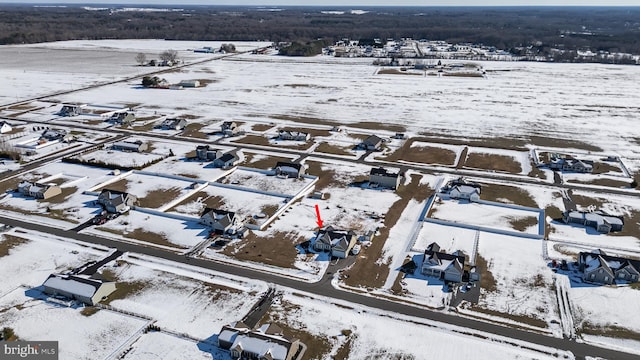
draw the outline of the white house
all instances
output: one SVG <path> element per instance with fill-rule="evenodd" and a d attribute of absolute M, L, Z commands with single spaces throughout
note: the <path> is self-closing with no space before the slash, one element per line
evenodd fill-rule
<path fill-rule="evenodd" d="M 289 337 L 284 335 L 284 331 L 278 326 L 274 324 L 264 324 L 255 329 L 251 329 L 245 324 L 241 322 L 237 322 L 232 324 L 223 326 L 221 331 L 218 336 L 218 347 L 229 351 L 232 359 L 281 360 L 293 360 L 297 353 L 300 360 L 306 348 L 298 339 Z"/>
<path fill-rule="evenodd" d="M 232 231 L 232 230 L 240 225 L 238 218 L 234 212 L 210 208 L 206 208 L 201 215 L 199 221 L 200 223 L 211 227 L 214 232 L 218 234 L 224 234 Z"/>
<path fill-rule="evenodd" d="M 0 133 L 7 133 L 13 130 L 12 126 L 7 122 L 6 121 L 2 121 L 1 123 L 0 121 Z"/>
<path fill-rule="evenodd" d="M 354 231 L 345 231 L 337 230 L 330 226 L 320 231 L 319 231 L 314 242 L 313 247 L 316 251 L 329 251 L 332 257 L 343 258 L 345 259 L 356 243 L 357 239 Z"/>
<path fill-rule="evenodd" d="M 369 179 L 370 185 L 374 185 L 378 186 L 392 189 L 396 190 L 398 187 L 400 182 L 400 178 L 399 173 L 394 173 L 387 171 L 385 168 L 380 167 L 376 168 L 372 168 L 370 172 Z"/>
<path fill-rule="evenodd" d="M 241 152 L 237 151 L 230 151 L 225 153 L 221 156 L 213 160 L 214 167 L 220 167 L 218 168 L 228 169 L 240 163 L 241 161 Z"/>
<path fill-rule="evenodd" d="M 421 273 L 424 275 L 436 277 L 445 281 L 458 282 L 462 282 L 464 271 L 465 258 L 463 255 L 453 254 L 449 254 L 440 251 L 440 246 L 436 243 L 431 243 L 424 252 L 424 258 L 421 269 Z"/>
<path fill-rule="evenodd" d="M 300 164 L 296 163 L 284 162 L 277 162 L 275 167 L 273 168 L 276 176 L 282 176 L 290 178 L 298 178 L 305 174 L 305 167 Z"/>
<path fill-rule="evenodd" d="M 55 296 L 63 296 L 70 299 L 80 301 L 88 305 L 92 306 L 108 296 L 116 290 L 116 283 L 103 281 L 97 279 L 93 279 L 87 276 L 73 275 L 52 274 L 43 282 L 44 293 Z"/>

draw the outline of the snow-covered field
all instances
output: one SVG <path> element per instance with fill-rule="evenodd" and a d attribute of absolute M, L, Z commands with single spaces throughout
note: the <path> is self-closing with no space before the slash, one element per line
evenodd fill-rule
<path fill-rule="evenodd" d="M 143 170 L 161 175 L 135 174 L 129 178 L 130 191 L 140 196 L 178 186 L 179 195 L 167 196 L 166 202 L 189 195 L 192 181 L 215 181 L 226 172 L 184 157 L 202 143 L 226 150 L 241 147 L 241 137 L 221 138 L 216 134 L 222 121 L 240 121 L 239 129 L 251 134 L 273 135 L 274 129 L 290 126 L 325 131 L 339 125 L 343 130 L 315 137 L 309 148 L 279 153 L 277 147 L 251 149 L 248 167 L 270 157 L 295 159 L 312 153 L 304 161 L 322 162 L 318 176 L 332 175 L 332 182 L 323 186 L 329 200 L 302 198 L 262 233 L 268 237 L 280 232 L 294 232 L 302 238 L 313 238 L 318 204 L 325 224 L 361 232 L 383 225 L 382 217 L 400 196 L 391 191 L 347 186 L 366 177 L 372 167 L 366 164 L 401 147 L 402 140 L 387 141 L 385 152 L 371 154 L 361 163 L 334 160 L 357 160 L 364 152 L 352 148 L 370 133 L 389 139 L 399 127 L 410 137 L 417 135 L 483 139 L 505 145 L 505 139 L 523 139 L 526 146 L 553 151 L 564 147 L 546 139 L 573 140 L 563 150 L 594 161 L 606 155 L 620 156 L 622 163 L 603 175 L 564 174 L 566 183 L 588 182 L 593 179 L 630 180 L 626 174 L 640 170 L 640 152 L 637 145 L 637 80 L 640 68 L 593 64 L 571 64 L 483 62 L 486 78 L 394 76 L 376 75 L 370 60 L 326 57 L 298 58 L 244 54 L 229 56 L 193 53 L 191 49 L 218 45 L 222 42 L 173 42 L 158 40 L 104 40 L 9 46 L 0 46 L 0 105 L 47 95 L 20 106 L 0 109 L 0 116 L 18 116 L 23 133 L 2 135 L 11 145 L 38 136 L 26 121 L 53 123 L 81 133 L 78 148 L 98 142 L 108 125 L 89 116 L 72 119 L 53 116 L 63 102 L 111 106 L 135 106 L 138 116 L 153 118 L 132 129 L 137 138 L 144 138 L 140 132 L 167 116 L 185 116 L 204 137 L 198 141 L 183 142 L 179 133 L 148 129 L 153 134 L 167 137 L 152 142 L 152 156 L 101 150 L 81 155 L 86 160 L 109 161 L 123 165 L 141 165 L 149 158 L 168 157 Z M 495 288 L 483 293 L 478 307 L 511 315 L 517 321 L 532 317 L 549 325 L 545 331 L 559 336 L 558 312 L 553 272 L 548 267 L 549 258 L 573 260 L 572 254 L 597 247 L 636 257 L 640 240 L 634 234 L 598 235 L 585 228 L 550 222 L 552 242 L 480 232 L 478 252 L 495 280 Z M 69 327 L 59 332 L 63 338 L 75 338 L 75 329 L 87 326 L 89 335 L 73 358 L 92 358 L 93 334 L 112 332 L 95 351 L 103 359 L 145 324 L 105 310 L 86 318 L 76 309 L 61 308 L 26 297 L 20 285 L 38 286 L 48 274 L 103 255 L 103 251 L 66 244 L 59 251 L 38 236 L 12 250 L 0 263 L 0 270 L 7 280 L 0 283 L 0 305 L 12 308 L 0 315 L 26 338 L 39 336 L 52 327 L 37 328 L 33 322 L 45 308 L 47 322 L 69 319 Z M 511 358 L 545 358 L 542 354 L 421 326 L 406 326 L 406 322 L 313 302 L 288 294 L 284 298 L 305 308 L 305 319 L 291 319 L 303 323 L 309 332 L 329 338 L 333 355 L 346 340 L 339 329 L 354 329 L 349 359 L 382 358 L 401 353 L 416 357 L 426 353 L 452 357 Z M 148 315 L 170 329 L 203 339 L 212 336 L 222 325 L 243 315 L 249 303 L 233 293 L 224 305 L 206 301 L 208 293 L 182 275 L 166 275 L 168 269 L 133 264 L 115 269 L 123 279 L 148 281 L 152 286 L 112 305 Z M 108 170 L 53 161 L 31 171 L 22 178 L 35 180 L 52 176 L 77 190 L 58 202 L 37 201 L 10 194 L 2 198 L 3 214 L 65 229 L 87 220 L 96 212 L 95 196 L 81 193 L 115 178 Z M 382 292 L 389 290 L 406 255 L 418 260 L 425 247 L 434 240 L 449 252 L 460 249 L 473 255 L 475 231 L 417 221 L 425 203 L 410 200 L 383 249 L 383 259 L 392 269 Z M 208 229 L 184 218 L 198 216 L 204 205 L 200 193 L 165 216 L 133 211 L 96 229 L 83 230 L 112 237 L 136 231 L 162 235 L 161 245 L 184 250 L 203 242 Z M 640 332 L 630 311 L 637 313 L 638 291 L 629 287 L 571 286 L 568 291 L 576 327 L 586 318 L 590 324 L 618 326 Z M 513 231 L 510 221 L 534 217 L 539 213 L 480 204 L 465 204 L 446 201 L 435 206 L 434 218 Z M 208 82 L 206 87 L 181 91 L 140 89 L 140 76 L 162 68 L 137 67 L 134 58 L 139 51 L 152 58 L 166 49 L 176 49 L 185 63 L 213 60 L 160 75 L 172 83 L 193 78 Z M 141 335 L 126 358 L 149 358 L 161 354 L 168 357 L 221 358 L 228 356 L 197 343 L 158 332 Z M 282 206 L 284 198 L 209 185 L 202 190 L 208 197 L 220 199 L 221 207 L 249 217 Z M 438 307 L 449 300 L 438 280 L 416 276 L 403 279 L 412 301 Z M 269 181 L 243 170 L 229 175 L 228 184 L 292 196 L 303 185 Z M 605 210 L 630 218 L 639 212 L 640 204 L 633 196 L 601 194 L 595 185 L 593 194 L 574 190 L 574 194 L 603 199 Z M 255 263 L 250 266 L 316 281 L 322 277 L 328 263 L 299 256 L 293 269 L 275 269 Z M 522 185 L 541 209 L 552 206 L 564 210 L 560 190 L 549 186 L 555 177 L 548 169 L 542 186 Z M 512 178 L 522 178 L 532 170 L 528 152 L 501 149 L 469 146 L 469 154 L 511 156 L 522 170 Z M 411 148 L 434 147 L 452 150 L 459 158 L 465 146 L 414 141 Z M 60 151 L 74 151 L 63 143 L 41 148 L 29 161 Z M 69 93 L 62 92 L 121 79 L 127 81 Z M 250 50 L 266 43 L 234 43 L 239 50 Z M 474 345 L 467 348 L 441 345 L 462 340 Z M 524 235 L 539 234 L 539 224 L 525 228 Z M 238 291 L 255 294 L 263 285 L 253 285 Z M 0 164 L 0 170 L 15 170 L 15 163 Z M 423 183 L 436 184 L 436 178 L 423 174 Z M 263 132 L 251 130 L 257 124 L 272 126 Z M 509 185 L 507 181 L 483 179 L 477 169 L 479 180 Z M 51 211 L 64 214 L 64 220 L 49 217 Z M 397 328 L 393 341 L 382 337 Z M 15 305 L 21 301 L 30 305 L 21 311 Z M 475 316 L 491 316 L 464 307 Z M 96 133 L 74 126 L 92 126 Z M 588 341 L 607 342 L 600 337 Z M 624 226 L 638 226 L 629 220 Z"/>

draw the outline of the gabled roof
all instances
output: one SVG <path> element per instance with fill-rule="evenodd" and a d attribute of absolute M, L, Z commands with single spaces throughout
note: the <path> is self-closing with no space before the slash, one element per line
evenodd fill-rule
<path fill-rule="evenodd" d="M 579 263 L 584 264 L 584 272 L 588 273 L 601 268 L 613 275 L 614 272 L 620 269 L 627 267 L 633 268 L 636 272 L 640 273 L 640 260 L 629 259 L 621 257 L 607 255 L 603 252 L 595 253 L 597 252 L 579 252 Z"/>
<path fill-rule="evenodd" d="M 298 171 L 300 171 L 301 167 L 301 164 L 297 163 L 288 162 L 284 162 L 278 161 L 275 166 L 274 168 L 282 168 L 289 167 L 293 168 Z"/>
<path fill-rule="evenodd" d="M 376 135 L 371 135 L 365 139 L 362 143 L 368 146 L 376 146 L 382 142 L 384 140 Z"/>
<path fill-rule="evenodd" d="M 43 285 L 50 288 L 80 296 L 91 298 L 102 285 L 104 282 L 100 280 L 74 275 L 52 274 L 44 281 Z"/>
<path fill-rule="evenodd" d="M 382 167 L 378 167 L 376 168 L 372 168 L 370 172 L 370 175 L 374 175 L 392 178 L 397 178 L 399 175 L 399 173 L 392 173 L 386 170 L 386 169 Z"/>
<path fill-rule="evenodd" d="M 239 159 L 235 152 L 231 151 L 224 154 L 219 158 L 217 160 L 221 161 L 225 163 L 229 161 L 235 160 Z"/>

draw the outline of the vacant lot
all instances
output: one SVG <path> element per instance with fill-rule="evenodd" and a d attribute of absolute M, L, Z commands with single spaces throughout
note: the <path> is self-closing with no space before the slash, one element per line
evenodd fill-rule
<path fill-rule="evenodd" d="M 353 146 L 349 147 L 333 145 L 326 142 L 322 142 L 314 151 L 314 152 L 331 154 L 339 155 L 343 155 L 350 156 L 348 155 L 353 155 L 355 154 L 349 150 L 353 150 Z"/>
<path fill-rule="evenodd" d="M 228 245 L 222 252 L 222 254 L 244 261 L 249 261 L 267 264 L 284 268 L 294 268 L 294 263 L 298 253 L 295 246 L 307 240 L 294 233 L 286 233 L 276 232 L 267 236 L 256 235 L 253 231 L 245 238 L 234 242 Z"/>
<path fill-rule="evenodd" d="M 453 166 L 456 158 L 456 153 L 453 151 L 448 149 L 432 146 L 412 146 L 416 140 L 412 139 L 404 143 L 403 146 L 387 157 L 385 160 L 392 161 L 404 160 L 406 161 L 423 163 L 428 164 L 435 164 Z"/>
<path fill-rule="evenodd" d="M 433 194 L 433 191 L 428 184 L 420 184 L 421 176 L 414 173 L 411 177 L 411 182 L 406 186 L 402 186 L 396 193 L 402 198 L 393 204 L 386 214 L 384 221 L 384 227 L 379 228 L 379 234 L 372 243 L 370 247 L 359 256 L 355 264 L 349 269 L 343 272 L 345 284 L 354 287 L 377 288 L 382 286 L 388 276 L 389 270 L 388 264 L 382 263 L 376 260 L 381 259 L 384 244 L 388 239 L 390 229 L 396 224 L 406 206 L 411 199 L 419 201 L 423 201 Z"/>
<path fill-rule="evenodd" d="M 536 208 L 539 206 L 527 191 L 517 187 L 495 184 L 482 184 L 481 193 L 481 199 L 488 201 L 491 201 L 516 204 L 523 206 Z"/>
<path fill-rule="evenodd" d="M 512 157 L 503 155 L 472 152 L 467 155 L 464 167 L 479 169 L 484 169 L 503 172 L 506 172 L 514 174 L 518 174 L 522 172 L 522 168 L 519 162 Z"/>

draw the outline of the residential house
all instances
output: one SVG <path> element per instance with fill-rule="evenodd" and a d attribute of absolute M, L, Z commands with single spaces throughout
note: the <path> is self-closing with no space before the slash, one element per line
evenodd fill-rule
<path fill-rule="evenodd" d="M 275 175 L 290 178 L 298 178 L 304 175 L 305 171 L 305 167 L 298 163 L 282 162 L 277 162 L 273 170 L 275 171 Z"/>
<path fill-rule="evenodd" d="M 579 211 L 567 211 L 563 213 L 563 221 L 568 224 L 573 223 L 595 228 L 599 233 L 608 233 L 614 231 L 622 231 L 624 224 L 623 217 L 609 215 L 600 210 L 598 211 L 589 212 Z"/>
<path fill-rule="evenodd" d="M 218 168 L 228 169 L 240 163 L 241 159 L 237 151 L 230 151 L 217 158 L 213 162 L 214 167 L 220 167 Z"/>
<path fill-rule="evenodd" d="M 592 252 L 580 252 L 578 258 L 578 266 L 583 275 L 583 279 L 588 282 L 603 284 L 614 284 L 616 280 L 628 282 L 638 282 L 640 277 L 640 260 L 636 260 L 620 257 L 607 255 L 603 250 L 596 250 Z"/>
<path fill-rule="evenodd" d="M 41 134 L 40 139 L 40 141 L 45 141 L 43 142 L 52 141 L 68 141 L 72 139 L 72 135 L 68 134 L 66 130 L 60 129 L 45 129 L 45 131 Z"/>
<path fill-rule="evenodd" d="M 211 161 L 215 160 L 220 157 L 224 154 L 221 150 L 211 148 L 209 145 L 200 145 L 196 147 L 196 159 L 202 161 Z"/>
<path fill-rule="evenodd" d="M 90 306 L 92 306 L 104 299 L 116 290 L 116 282 L 109 282 L 91 278 L 87 276 L 75 275 L 52 274 L 43 282 L 44 293 L 54 296 L 63 296 L 72 300 L 80 301 Z"/>
<path fill-rule="evenodd" d="M 306 141 L 310 140 L 311 137 L 309 133 L 294 131 L 279 130 L 279 134 L 277 139 L 280 140 L 301 141 Z"/>
<path fill-rule="evenodd" d="M 187 123 L 188 122 L 184 119 L 176 118 L 167 118 L 161 123 L 160 127 L 165 130 L 182 130 L 186 127 Z"/>
<path fill-rule="evenodd" d="M 37 183 L 26 181 L 22 181 L 18 186 L 18 192 L 26 196 L 33 197 L 37 199 L 48 199 L 62 193 L 61 188 L 54 184 L 47 184 Z"/>
<path fill-rule="evenodd" d="M 424 258 L 421 269 L 421 273 L 428 276 L 436 277 L 442 280 L 454 282 L 461 282 L 464 274 L 465 256 L 460 253 L 454 254 L 449 254 L 441 250 L 438 244 L 434 242 L 428 246 L 424 253 Z"/>
<path fill-rule="evenodd" d="M 306 347 L 299 339 L 294 338 L 284 335 L 284 331 L 277 325 L 270 323 L 264 324 L 255 329 L 251 329 L 245 324 L 241 322 L 237 322 L 232 324 L 223 326 L 218 336 L 218 346 L 223 349 L 230 351 L 231 358 L 235 359 L 268 360 L 286 360 L 301 359 Z"/>
<path fill-rule="evenodd" d="M 11 125 L 7 122 L 5 121 L 1 121 L 0 124 L 0 133 L 4 134 L 5 133 L 11 132 L 13 129 Z"/>
<path fill-rule="evenodd" d="M 479 200 L 481 191 L 481 185 L 477 183 L 468 181 L 461 177 L 450 181 L 440 190 L 440 195 L 446 197 L 453 199 L 460 199 L 472 201 L 476 201 Z"/>
<path fill-rule="evenodd" d="M 569 172 L 586 173 L 591 173 L 593 170 L 593 161 L 575 159 L 571 159 L 556 157 L 552 157 L 549 163 L 549 168 L 553 170 L 557 170 Z"/>
<path fill-rule="evenodd" d="M 375 185 L 381 187 L 390 188 L 396 190 L 400 183 L 400 174 L 396 173 L 388 172 L 384 167 L 380 167 L 376 168 L 372 168 L 370 172 L 369 179 L 370 186 Z"/>
<path fill-rule="evenodd" d="M 222 132 L 224 136 L 234 136 L 236 133 L 237 127 L 237 123 L 232 121 L 225 121 L 221 126 L 221 132 Z"/>
<path fill-rule="evenodd" d="M 359 144 L 359 147 L 366 150 L 376 151 L 380 149 L 383 143 L 383 139 L 375 135 L 371 135 L 368 137 Z"/>
<path fill-rule="evenodd" d="M 211 227 L 214 232 L 218 234 L 232 233 L 236 231 L 241 224 L 238 218 L 234 212 L 210 208 L 206 208 L 201 215 L 199 222 L 207 226 Z"/>
<path fill-rule="evenodd" d="M 70 117 L 77 116 L 81 114 L 82 114 L 82 107 L 85 105 L 64 104 L 60 110 L 58 111 L 57 115 L 62 116 Z"/>
<path fill-rule="evenodd" d="M 129 111 L 119 111 L 121 112 L 116 112 L 107 120 L 110 122 L 121 125 L 130 125 L 135 119 L 135 115 L 133 112 Z"/>
<path fill-rule="evenodd" d="M 103 189 L 98 198 L 98 204 L 102 205 L 105 210 L 110 213 L 123 213 L 129 210 L 131 206 L 133 206 L 137 200 L 137 197 L 131 194 L 114 190 Z"/>
<path fill-rule="evenodd" d="M 342 258 L 346 258 L 349 253 L 356 243 L 357 239 L 355 232 L 351 230 L 347 231 L 337 230 L 330 226 L 319 231 L 313 243 L 313 248 L 317 251 L 329 251 L 332 257 Z"/>
<path fill-rule="evenodd" d="M 139 140 L 134 141 L 122 141 L 112 144 L 111 149 L 115 150 L 127 152 L 145 152 L 148 148 L 148 144 Z"/>

